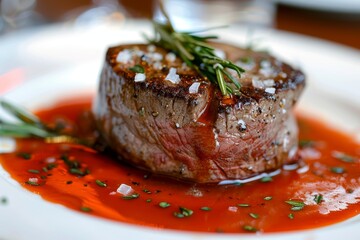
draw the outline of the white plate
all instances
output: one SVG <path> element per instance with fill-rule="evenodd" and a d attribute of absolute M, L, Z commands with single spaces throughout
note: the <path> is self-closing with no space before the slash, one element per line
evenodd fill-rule
<path fill-rule="evenodd" d="M 21 69 L 22 75 L 18 78 L 25 83 L 4 94 L 4 98 L 32 109 L 49 106 L 59 99 L 84 93 L 95 92 L 101 64 L 108 44 L 141 41 L 140 31 L 150 32 L 150 26 L 143 22 L 130 22 L 124 25 L 111 24 L 74 28 L 67 26 L 55 26 L 30 32 L 23 32 L 0 39 L 0 93 L 5 80 L 9 80 L 12 71 Z M 249 235 L 233 234 L 225 235 L 159 230 L 110 221 L 85 215 L 46 201 L 22 188 L 0 167 L 0 197 L 6 196 L 10 202 L 6 205 L 0 205 L 0 239 L 137 239 L 160 240 L 209 239 L 230 239 L 297 240 L 311 239 L 316 240 L 339 239 L 356 240 L 360 234 L 360 217 L 332 226 L 319 229 L 279 234 Z M 253 37 L 262 39 L 261 45 L 279 57 L 303 69 L 308 77 L 307 89 L 300 103 L 300 109 L 321 118 L 330 124 L 340 126 L 355 137 L 360 134 L 360 96 L 358 92 L 360 88 L 360 53 L 355 50 L 297 35 L 268 30 L 255 32 Z M 232 28 L 219 31 L 225 41 L 244 44 L 247 38 L 247 29 Z"/>
<path fill-rule="evenodd" d="M 360 13 L 360 1 L 356 0 L 311 0 L 313 1 L 307 0 L 276 0 L 277 2 L 297 7 L 306 8 L 316 10 L 347 13 Z"/>

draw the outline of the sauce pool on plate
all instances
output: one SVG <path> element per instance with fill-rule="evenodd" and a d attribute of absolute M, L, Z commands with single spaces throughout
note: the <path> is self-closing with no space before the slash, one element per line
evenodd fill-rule
<path fill-rule="evenodd" d="M 283 168 L 277 176 L 263 178 L 246 184 L 220 185 L 207 185 L 181 182 L 149 173 L 124 164 L 111 153 L 99 153 L 94 150 L 78 145 L 59 143 L 46 143 L 42 140 L 32 139 L 17 140 L 16 152 L 0 155 L 0 161 L 5 170 L 25 188 L 39 195 L 44 199 L 93 216 L 103 217 L 117 221 L 159 228 L 207 232 L 241 233 L 262 232 L 266 233 L 299 230 L 321 227 L 337 223 L 359 215 L 360 211 L 360 145 L 348 136 L 327 127 L 321 122 L 304 117 L 299 114 L 298 119 L 300 130 L 300 153 L 305 163 L 304 167 L 291 169 L 291 165 Z M 59 103 L 52 108 L 36 113 L 44 122 L 63 125 L 69 131 L 83 137 L 88 137 L 97 134 L 92 123 L 90 97 L 74 103 L 70 100 Z"/>

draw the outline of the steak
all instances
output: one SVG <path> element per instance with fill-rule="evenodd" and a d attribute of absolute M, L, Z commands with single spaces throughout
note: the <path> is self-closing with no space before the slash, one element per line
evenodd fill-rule
<path fill-rule="evenodd" d="M 191 69 L 172 53 L 162 48 L 149 45 L 136 44 L 116 46 L 108 49 L 100 80 L 98 93 L 93 106 L 93 110 L 98 128 L 109 145 L 123 160 L 139 168 L 143 168 L 155 173 L 180 179 L 203 183 L 213 183 L 225 180 L 249 178 L 264 172 L 270 172 L 280 168 L 285 164 L 294 163 L 297 159 L 298 131 L 292 110 L 305 85 L 304 74 L 264 52 L 256 52 L 225 44 L 213 43 L 216 53 L 235 63 L 247 71 L 239 79 L 235 73 L 229 70 L 241 83 L 241 94 L 227 98 L 223 97 L 219 89 L 198 73 Z"/>

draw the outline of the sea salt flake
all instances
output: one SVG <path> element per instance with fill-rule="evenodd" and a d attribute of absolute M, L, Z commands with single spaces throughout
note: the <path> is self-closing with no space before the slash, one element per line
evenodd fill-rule
<path fill-rule="evenodd" d="M 126 196 L 130 194 L 134 191 L 131 186 L 125 184 L 121 184 L 117 190 L 116 192 L 117 192 L 125 196 Z"/>
<path fill-rule="evenodd" d="M 145 81 L 146 77 L 146 75 L 142 73 L 136 73 L 134 80 L 136 82 L 141 82 Z"/>
<path fill-rule="evenodd" d="M 240 129 L 245 130 L 246 130 L 247 127 L 246 124 L 244 120 L 240 119 L 238 122 L 238 124 L 240 128 Z"/>
<path fill-rule="evenodd" d="M 237 212 L 238 211 L 238 207 L 234 206 L 229 206 L 228 209 L 228 211 L 233 212 Z"/>
<path fill-rule="evenodd" d="M 198 93 L 199 86 L 202 84 L 199 82 L 194 82 L 189 88 L 189 93 L 192 94 Z"/>
<path fill-rule="evenodd" d="M 38 182 L 38 178 L 29 178 L 28 181 L 30 182 L 37 183 Z"/>
<path fill-rule="evenodd" d="M 155 52 L 156 48 L 156 46 L 152 45 L 148 45 L 147 47 L 147 51 L 150 52 Z"/>
<path fill-rule="evenodd" d="M 116 60 L 118 62 L 126 64 L 132 60 L 132 52 L 128 49 L 126 49 L 118 53 Z"/>
<path fill-rule="evenodd" d="M 155 52 L 154 53 L 150 53 L 147 55 L 151 60 L 156 61 L 154 62 L 161 61 L 163 59 L 163 55 L 159 53 Z"/>
<path fill-rule="evenodd" d="M 56 158 L 54 157 L 47 157 L 45 160 L 46 163 L 55 163 L 56 162 Z"/>
<path fill-rule="evenodd" d="M 178 74 L 175 73 L 177 72 L 176 68 L 170 68 L 169 72 L 165 79 L 166 80 L 167 80 L 175 84 L 178 84 L 180 82 L 180 78 Z"/>
<path fill-rule="evenodd" d="M 263 82 L 257 78 L 252 78 L 252 84 L 254 88 L 263 89 L 265 87 Z"/>
<path fill-rule="evenodd" d="M 272 88 L 266 88 L 265 91 L 266 93 L 273 94 L 275 93 L 276 89 L 271 87 Z"/>
<path fill-rule="evenodd" d="M 162 64 L 160 62 L 156 62 L 152 65 L 155 70 L 161 70 L 162 68 Z"/>
<path fill-rule="evenodd" d="M 176 55 L 174 53 L 170 52 L 165 56 L 166 61 L 170 62 L 174 62 L 176 59 Z"/>
<path fill-rule="evenodd" d="M 266 79 L 268 80 L 263 80 L 263 83 L 265 87 L 273 87 L 275 85 L 275 81 L 272 79 Z"/>

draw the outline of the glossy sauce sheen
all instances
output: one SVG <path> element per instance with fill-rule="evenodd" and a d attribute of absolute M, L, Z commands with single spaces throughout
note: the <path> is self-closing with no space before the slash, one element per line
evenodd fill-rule
<path fill-rule="evenodd" d="M 281 174 L 274 177 L 268 182 L 257 181 L 238 186 L 232 185 L 222 186 L 185 183 L 156 176 L 122 164 L 113 156 L 102 155 L 84 147 L 66 144 L 47 144 L 40 140 L 29 139 L 18 141 L 16 153 L 0 155 L 1 164 L 22 186 L 51 202 L 59 203 L 77 211 L 93 216 L 98 216 L 118 221 L 160 228 L 209 232 L 239 233 L 246 232 L 275 232 L 315 228 L 337 223 L 360 214 L 360 163 L 359 156 L 360 146 L 350 138 L 326 127 L 321 123 L 299 116 L 300 139 L 310 139 L 316 142 L 315 147 L 306 148 L 302 151 L 310 170 L 300 174 L 295 170 L 282 170 Z M 90 127 L 84 127 L 84 112 L 89 112 L 91 107 L 90 98 L 77 103 L 63 102 L 53 108 L 39 112 L 38 115 L 46 122 L 53 122 L 57 117 L 66 120 L 74 129 L 85 128 L 82 132 L 89 131 Z M 88 168 L 91 173 L 83 177 L 70 174 L 68 167 L 60 157 L 65 154 L 72 160 L 80 161 L 82 168 Z M 121 184 L 128 184 L 140 195 L 134 199 L 123 199 L 121 194 L 115 192 Z M 291 199 L 306 202 L 305 208 L 297 211 L 291 210 L 292 206 L 284 202 Z M 352 162 L 345 162 L 332 156 L 334 150 L 353 156 Z M 184 207 L 193 211 L 191 216 L 180 218 L 173 214 L 181 212 L 180 207 Z M 39 186 L 25 184 L 30 178 L 38 178 Z M 56 167 L 46 172 L 42 169 L 55 160 Z M 330 169 L 334 167 L 343 168 L 344 173 L 336 173 Z M 313 199 L 321 193 L 323 199 L 317 204 Z M 32 157 L 27 160 L 18 153 L 29 153 Z M 159 202 L 168 202 L 170 206 L 163 208 L 159 206 Z M 95 183 L 100 179 L 107 187 L 102 187 Z M 29 169 L 38 170 L 40 173 L 30 173 Z M 314 159 L 315 154 L 321 154 L 320 158 Z"/>

